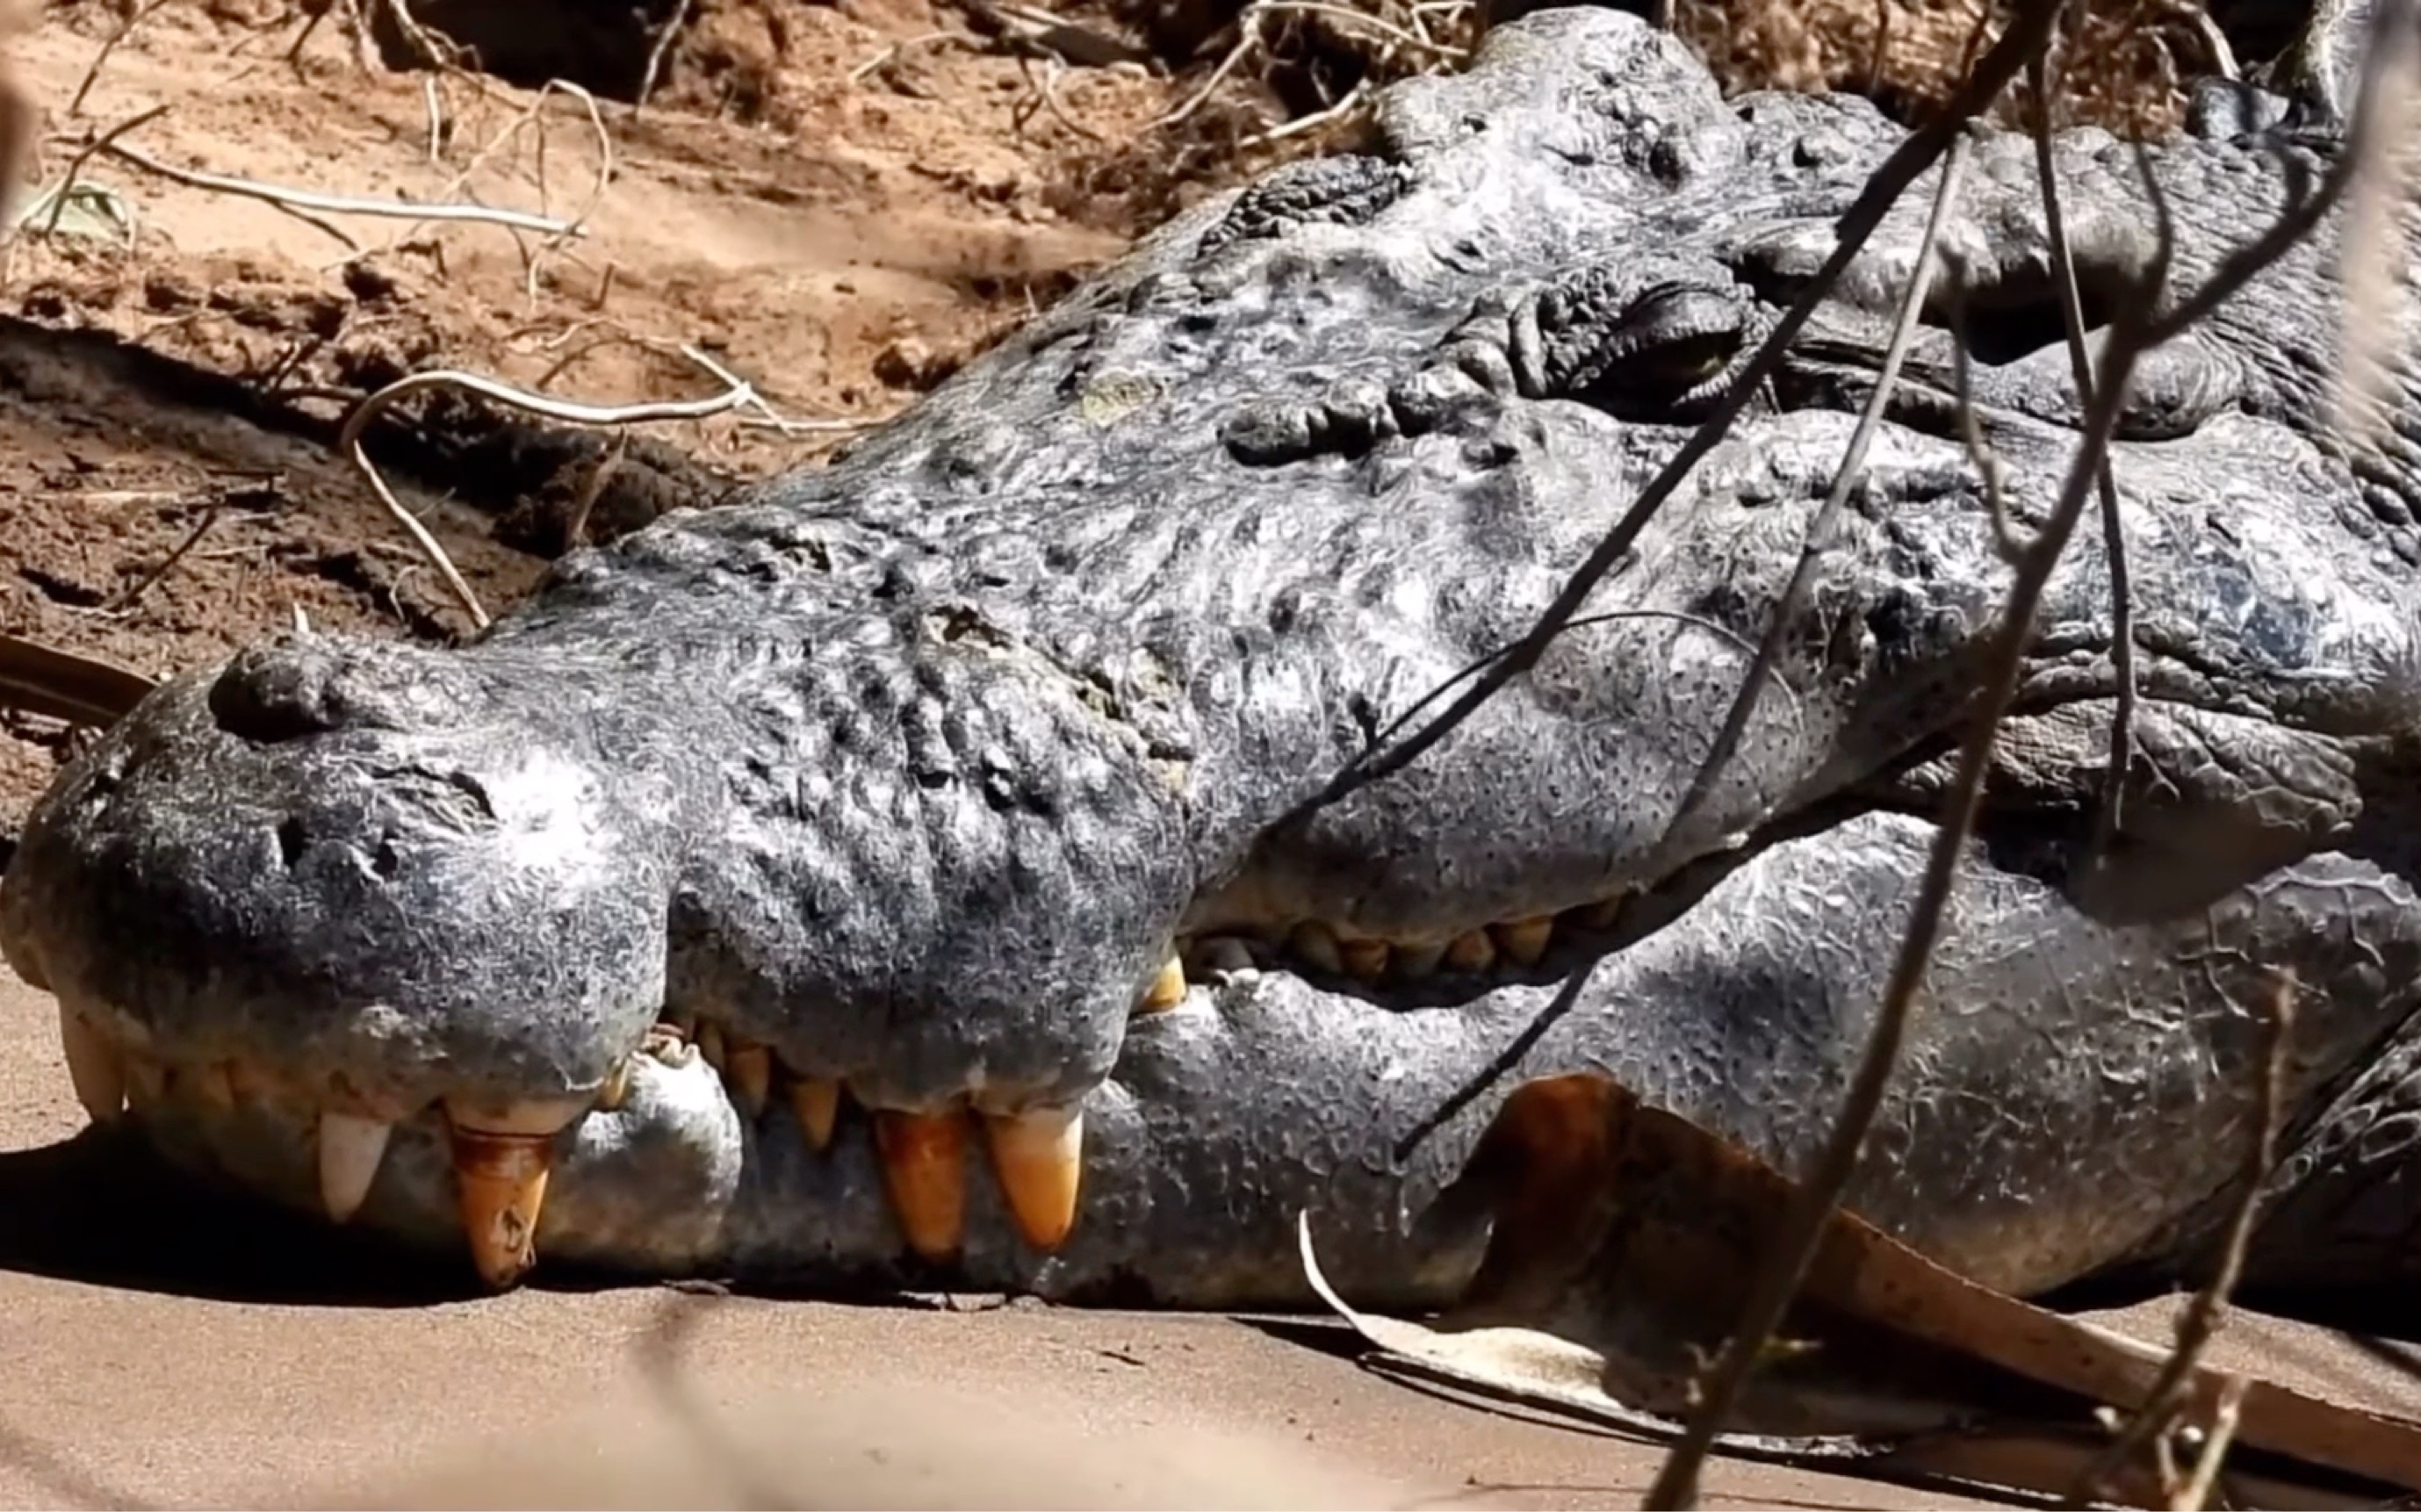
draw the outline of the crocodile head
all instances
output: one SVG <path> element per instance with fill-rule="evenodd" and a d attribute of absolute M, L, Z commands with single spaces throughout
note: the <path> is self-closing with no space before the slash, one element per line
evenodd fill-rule
<path fill-rule="evenodd" d="M 1537 664 L 1409 768 L 1318 809 L 1304 801 L 1441 686 L 1520 636 L 1663 463 L 1833 245 L 1834 224 L 1900 132 L 1858 101 L 1765 95 L 1727 101 L 1681 45 L 1621 13 L 1546 10 L 1492 34 L 1471 71 L 1390 90 L 1371 151 L 1298 164 L 1184 217 L 844 458 L 562 562 L 535 599 L 460 649 L 292 633 L 165 686 L 63 773 L 31 816 L 0 895 L 0 949 L 57 1000 L 75 1086 L 96 1119 L 132 1118 L 173 1159 L 408 1241 L 461 1246 L 499 1284 L 544 1255 L 642 1273 L 950 1284 L 1203 1306 L 1301 1301 L 1293 1223 L 1307 1210 L 1334 1280 L 1359 1300 L 1436 1300 L 1476 1263 L 1487 1219 L 1452 1178 L 1503 1091 L 1523 1077 L 1593 1068 L 1792 1168 L 1820 1141 L 1894 960 L 1978 665 L 2012 575 L 2005 538 L 2041 527 L 2078 434 L 2026 140 L 1984 135 L 1944 247 L 1966 309 L 1980 444 L 1962 436 L 1945 304 L 1920 329 L 1904 383 L 1728 765 L 1683 811 L 1855 423 L 1922 224 L 1924 185 L 1855 262 L 1773 382 Z M 2054 579 L 1907 1056 L 1851 1194 L 1861 1210 L 1953 1266 L 2019 1291 L 2129 1265 L 2190 1268 L 2228 1192 L 2273 970 L 2305 985 L 2290 1082 L 2300 1161 L 2255 1258 L 2264 1274 L 2377 1274 L 2413 1254 L 2335 1220 L 2396 1158 L 2360 1131 L 2398 1100 L 2421 940 L 2410 837 L 2416 669 L 2410 453 L 2347 460 L 2315 422 L 2335 329 L 2324 237 L 2146 363 L 2112 459 L 2133 585 L 2139 752 L 2107 845 L 2093 846 L 2115 699 L 2109 552 L 2088 530 Z M 2089 307 L 2155 297 L 2148 183 L 2168 201 L 2179 289 L 2256 238 L 2329 142 L 2206 131 L 2148 155 L 2083 132 L 2057 147 Z"/>

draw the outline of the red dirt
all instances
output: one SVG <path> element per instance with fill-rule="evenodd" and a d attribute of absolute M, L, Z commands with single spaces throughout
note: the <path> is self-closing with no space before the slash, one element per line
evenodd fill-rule
<path fill-rule="evenodd" d="M 747 379 L 784 417 L 863 421 L 887 416 L 1120 249 L 1190 187 L 1138 181 L 1120 153 L 1177 95 L 1164 68 L 1064 67 L 1044 103 L 1045 64 L 995 51 L 959 10 L 924 0 L 719 0 L 695 5 L 644 113 L 602 98 L 614 178 L 599 196 L 600 134 L 584 101 L 461 70 L 391 68 L 334 18 L 309 30 L 281 4 L 225 1 L 146 9 L 75 103 L 77 86 L 127 12 L 90 1 L 57 6 L 15 50 L 49 119 L 32 178 L 105 188 L 134 216 L 133 243 L 90 197 L 70 200 L 54 233 L 40 209 L 0 264 L 0 630 L 163 674 L 208 662 L 303 611 L 318 625 L 436 637 L 469 620 L 333 446 L 336 425 L 359 397 L 417 367 L 454 366 L 596 403 L 711 397 L 726 385 L 684 347 Z M 512 602 L 569 541 L 617 535 L 676 504 L 709 504 L 728 483 L 816 457 L 837 433 L 781 434 L 735 416 L 647 427 L 582 519 L 576 502 L 607 441 L 450 397 L 407 401 L 371 430 L 370 446 L 491 609 Z M 320 227 L 258 199 L 186 186 L 81 145 L 161 105 L 119 140 L 160 163 L 336 195 L 480 203 L 584 220 L 585 237 L 564 243 L 494 226 L 328 214 Z M 422 19 L 491 18 L 465 34 L 525 72 L 548 60 L 612 91 L 622 62 L 598 16 L 628 20 L 632 7 L 559 4 L 414 8 Z M 33 716 L 0 714 L 0 834 L 50 778 L 68 732 Z M 1132 33 L 1092 16 L 1088 32 L 1146 58 Z M 133 594 L 207 518 L 207 533 L 169 571 Z"/>

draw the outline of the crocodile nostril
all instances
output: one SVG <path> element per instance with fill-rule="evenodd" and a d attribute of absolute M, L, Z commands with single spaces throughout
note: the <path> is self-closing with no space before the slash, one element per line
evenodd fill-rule
<path fill-rule="evenodd" d="M 273 643 L 239 653 L 212 682 L 207 698 L 211 716 L 222 730 L 240 739 L 274 744 L 335 728 L 339 720 L 330 696 L 333 669 L 323 655 L 306 649 Z"/>
<path fill-rule="evenodd" d="M 289 817 L 278 824 L 275 834 L 282 863 L 289 870 L 298 865 L 306 848 L 307 838 L 303 823 L 298 818 Z"/>

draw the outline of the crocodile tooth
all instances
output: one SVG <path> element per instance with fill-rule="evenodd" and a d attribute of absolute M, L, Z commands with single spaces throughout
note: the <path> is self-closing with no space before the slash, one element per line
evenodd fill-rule
<path fill-rule="evenodd" d="M 218 1061 L 206 1061 L 180 1069 L 178 1074 L 180 1086 L 189 1089 L 194 1099 L 209 1110 L 222 1113 L 233 1111 L 236 1101 L 229 1063 Z"/>
<path fill-rule="evenodd" d="M 276 1084 L 267 1068 L 255 1062 L 241 1057 L 226 1062 L 226 1072 L 230 1091 L 240 1104 L 257 1106 L 270 1102 L 276 1094 Z"/>
<path fill-rule="evenodd" d="M 1554 915 L 1540 915 L 1495 925 L 1491 931 L 1503 955 L 1521 966 L 1536 965 L 1545 955 L 1552 939 L 1554 922 Z"/>
<path fill-rule="evenodd" d="M 166 1068 L 157 1058 L 138 1051 L 127 1051 L 122 1053 L 125 1096 L 128 1106 L 136 1110 L 157 1106 L 164 1100 L 166 1089 Z"/>
<path fill-rule="evenodd" d="M 1202 939 L 1195 944 L 1193 964 L 1195 974 L 1206 977 L 1256 970 L 1257 963 L 1249 943 L 1231 934 Z"/>
<path fill-rule="evenodd" d="M 737 1105 L 751 1118 L 762 1114 L 768 1103 L 772 1079 L 773 1056 L 769 1047 L 735 1037 L 726 1044 L 726 1078 Z"/>
<path fill-rule="evenodd" d="M 793 1113 L 811 1149 L 820 1153 L 830 1146 L 836 1124 L 843 1088 L 841 1083 L 835 1079 L 802 1077 L 790 1083 L 788 1095 Z"/>
<path fill-rule="evenodd" d="M 1619 923 L 1621 915 L 1632 896 L 1629 890 L 1611 896 L 1602 898 L 1573 911 L 1572 916 L 1582 927 L 1596 930 L 1610 930 Z"/>
<path fill-rule="evenodd" d="M 392 1123 L 333 1111 L 321 1112 L 318 1131 L 318 1161 L 320 1195 L 329 1217 L 339 1225 L 349 1221 L 360 1208 L 374 1181 L 391 1137 Z"/>
<path fill-rule="evenodd" d="M 459 1209 L 476 1269 L 490 1286 L 502 1290 L 520 1279 L 536 1263 L 535 1238 L 545 1195 L 553 1154 L 553 1140 L 547 1136 L 490 1132 L 455 1127 L 451 1130 L 452 1160 L 457 1180 Z"/>
<path fill-rule="evenodd" d="M 60 1009 L 61 1037 L 70 1081 L 76 1097 L 95 1124 L 108 1124 L 118 1117 L 126 1101 L 127 1081 L 126 1057 L 117 1045 L 84 1016 L 62 1005 Z"/>
<path fill-rule="evenodd" d="M 1174 1008 L 1182 1003 L 1188 989 L 1182 960 L 1178 955 L 1172 954 L 1160 969 L 1141 998 L 1136 1011 L 1143 1014 L 1164 1012 Z"/>
<path fill-rule="evenodd" d="M 1445 949 L 1445 962 L 1451 970 L 1463 973 L 1476 973 L 1486 971 L 1494 964 L 1497 954 L 1495 943 L 1486 930 L 1473 930 L 1455 938 Z"/>
<path fill-rule="evenodd" d="M 961 1109 L 954 1107 L 939 1114 L 914 1114 L 882 1109 L 875 1114 L 874 1128 L 886 1189 L 893 1210 L 910 1248 L 929 1261 L 944 1262 L 959 1250 L 963 1231 L 966 1183 L 965 1161 L 967 1122 Z"/>
<path fill-rule="evenodd" d="M 1083 1118 L 1080 1107 L 1034 1109 L 1018 1115 L 987 1116 L 985 1125 L 994 1169 L 1018 1233 L 1030 1247 L 1047 1254 L 1056 1249 L 1065 1239 L 1075 1221 L 1082 1174 Z"/>
<path fill-rule="evenodd" d="M 601 1083 L 596 1096 L 595 1106 L 599 1111 L 609 1113 L 618 1112 L 625 1104 L 629 1092 L 632 1070 L 631 1061 L 627 1059 L 617 1064 L 609 1072 Z"/>
<path fill-rule="evenodd" d="M 1384 978 L 1390 956 L 1390 946 L 1386 941 L 1368 939 L 1354 939 L 1339 942 L 1339 955 L 1344 971 L 1354 977 L 1367 981 L 1375 982 Z"/>
<path fill-rule="evenodd" d="M 1314 920 L 1296 926 L 1289 938 L 1289 947 L 1294 955 L 1322 972 L 1332 974 L 1343 974 L 1344 967 L 1339 942 L 1333 928 L 1325 923 Z"/>
<path fill-rule="evenodd" d="M 726 1069 L 727 1049 L 726 1038 L 718 1024 L 707 1020 L 698 1025 L 693 1039 L 710 1066 L 720 1075 Z"/>
<path fill-rule="evenodd" d="M 1418 944 L 1399 944 L 1392 951 L 1392 959 L 1398 976 L 1411 981 L 1432 975 L 1448 948 L 1444 943 L 1422 943 Z"/>

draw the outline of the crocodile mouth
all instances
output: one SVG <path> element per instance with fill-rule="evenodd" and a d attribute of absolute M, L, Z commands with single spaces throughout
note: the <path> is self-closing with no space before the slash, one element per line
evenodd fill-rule
<path fill-rule="evenodd" d="M 70 770 L 37 810 L 0 888 L 0 946 L 21 976 L 57 996 L 64 1061 L 77 1099 L 96 1126 L 130 1126 L 192 1175 L 469 1259 L 486 1286 L 514 1286 L 544 1256 L 610 1272 L 789 1271 L 837 1284 L 953 1283 L 1073 1295 L 1284 1297 L 1294 1288 L 1250 1245 L 1172 1220 L 1171 1183 L 1197 1206 L 1222 1161 L 1251 1195 L 1317 1205 L 1342 1151 L 1392 1179 L 1425 1162 L 1428 1197 L 1446 1185 L 1452 1161 L 1390 1148 L 1453 1093 L 1416 1068 L 1441 1036 L 1485 1041 L 1689 905 L 1724 865 L 1690 867 L 1678 883 L 1427 938 L 1383 938 L 1326 920 L 1249 924 L 1216 897 L 1188 912 L 1135 983 L 1108 1074 L 1074 1097 L 982 1083 L 943 1099 L 860 1098 L 852 1078 L 742 1005 L 667 987 L 661 964 L 600 985 L 595 940 L 645 934 L 627 885 L 605 920 L 521 951 L 502 971 L 555 977 L 533 1007 L 483 1021 L 478 1044 L 447 1036 L 364 982 L 335 942 L 403 931 L 329 880 L 340 873 L 411 893 L 424 858 L 391 811 L 369 841 L 341 837 L 325 812 L 281 818 L 221 786 L 204 845 L 165 863 L 139 852 L 179 833 L 180 816 L 140 812 L 148 786 L 213 762 L 186 742 L 218 679 L 201 673 L 166 686 Z M 378 779 L 445 820 L 463 807 L 493 811 L 527 852 L 585 828 L 569 772 L 542 763 L 523 782 L 445 772 L 425 754 L 377 764 Z M 1472 1214 L 1440 1212 L 1452 1233 L 1417 1258 L 1378 1253 L 1407 1238 L 1425 1202 L 1405 1199 L 1367 1236 L 1367 1268 L 1427 1295 L 1476 1263 Z M 1188 1236 L 1203 1253 L 1183 1282 L 1137 1278 L 1129 1224 Z M 321 923 L 358 911 L 351 926 L 278 932 L 249 916 L 272 887 L 319 888 L 303 905 Z M 536 897 L 506 880 L 523 930 L 577 900 Z M 1270 1061 L 1320 1068 L 1267 1108 Z M 1257 1141 L 1287 1150 L 1307 1179 L 1273 1182 Z M 1203 1138 L 1225 1116 L 1251 1129 L 1242 1145 Z M 1369 1126 L 1360 1140 L 1318 1126 L 1338 1118 Z M 435 947 L 460 956 L 483 948 L 474 933 Z M 251 906 L 218 906 L 249 888 Z"/>

